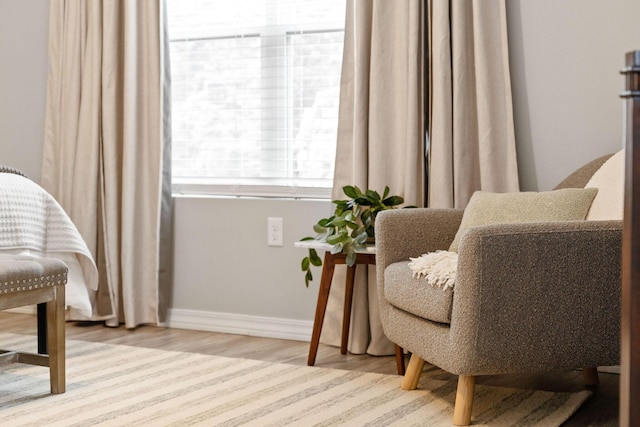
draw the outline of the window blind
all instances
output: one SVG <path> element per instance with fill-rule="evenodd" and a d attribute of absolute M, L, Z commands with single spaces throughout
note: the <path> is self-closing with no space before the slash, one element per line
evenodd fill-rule
<path fill-rule="evenodd" d="M 344 28 L 345 0 L 167 0 L 169 30 L 172 94 L 173 181 L 177 192 L 303 196 L 328 196 L 333 177 Z"/>

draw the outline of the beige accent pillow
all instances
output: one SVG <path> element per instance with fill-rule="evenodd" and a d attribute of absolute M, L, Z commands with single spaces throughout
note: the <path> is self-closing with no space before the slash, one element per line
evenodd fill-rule
<path fill-rule="evenodd" d="M 457 252 L 460 238 L 467 229 L 477 226 L 505 223 L 543 222 L 577 220 L 584 220 L 592 202 L 598 190 L 594 188 L 570 188 L 544 192 L 493 193 L 478 191 L 473 194 L 466 208 L 458 231 L 448 251 Z"/>
<path fill-rule="evenodd" d="M 624 150 L 620 150 L 606 161 L 593 175 L 585 187 L 588 188 L 597 188 L 598 192 L 593 201 L 586 217 L 587 220 L 622 220 L 624 208 L 624 185 L 625 159 Z"/>

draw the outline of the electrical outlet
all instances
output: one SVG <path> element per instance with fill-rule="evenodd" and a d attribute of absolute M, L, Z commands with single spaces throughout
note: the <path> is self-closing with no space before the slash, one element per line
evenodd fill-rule
<path fill-rule="evenodd" d="M 283 218 L 268 217 L 267 220 L 268 233 L 267 238 L 267 246 L 283 246 Z"/>

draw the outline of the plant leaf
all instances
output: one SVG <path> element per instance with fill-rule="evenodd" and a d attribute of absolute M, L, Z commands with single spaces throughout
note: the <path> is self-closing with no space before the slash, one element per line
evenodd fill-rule
<path fill-rule="evenodd" d="M 355 228 L 350 235 L 351 235 L 352 238 L 356 239 L 358 235 L 366 231 L 365 230 L 365 229 L 362 225 L 361 227 Z"/>
<path fill-rule="evenodd" d="M 313 280 L 312 274 L 310 270 L 308 270 L 305 276 L 305 284 L 308 289 L 309 286 L 309 282 Z"/>
<path fill-rule="evenodd" d="M 353 252 L 347 253 L 345 261 L 348 266 L 352 266 L 355 265 L 356 259 L 356 254 L 354 250 Z"/>
<path fill-rule="evenodd" d="M 339 218 L 336 218 L 334 221 L 333 225 L 338 228 L 342 228 L 346 226 L 347 222 L 347 220 L 343 217 Z"/>
<path fill-rule="evenodd" d="M 362 232 L 358 234 L 355 238 L 355 241 L 357 245 L 363 245 L 365 244 L 368 237 L 369 237 L 366 231 L 363 230 Z"/>
<path fill-rule="evenodd" d="M 309 255 L 310 263 L 315 266 L 320 266 L 322 265 L 322 261 L 320 257 L 318 255 L 315 249 L 311 248 L 309 251 Z"/>
<path fill-rule="evenodd" d="M 392 196 L 383 200 L 383 204 L 387 206 L 396 206 L 401 204 L 404 203 L 404 199 L 402 197 L 398 196 Z"/>
<path fill-rule="evenodd" d="M 316 238 L 312 237 L 306 236 L 308 237 L 305 237 L 299 240 L 301 241 L 305 241 L 316 240 L 314 239 Z"/>
<path fill-rule="evenodd" d="M 350 202 L 344 201 L 333 201 L 336 205 L 334 212 L 335 215 L 339 215 L 344 211 L 350 209 Z"/>
<path fill-rule="evenodd" d="M 358 193 L 362 194 L 361 193 L 357 187 L 351 186 L 344 186 L 343 188 L 343 192 L 349 197 L 353 199 L 358 198 Z"/>
<path fill-rule="evenodd" d="M 309 269 L 310 263 L 310 258 L 308 257 L 304 257 L 302 260 L 301 265 L 301 269 L 302 271 L 306 271 Z"/>
<path fill-rule="evenodd" d="M 374 204 L 380 201 L 380 194 L 375 191 L 371 190 L 367 190 L 366 193 L 367 199 L 368 199 Z"/>
<path fill-rule="evenodd" d="M 346 231 L 342 231 L 338 234 L 333 236 L 328 237 L 326 240 L 327 243 L 333 245 L 346 242 L 349 238 L 349 237 Z"/>
<path fill-rule="evenodd" d="M 361 221 L 366 225 L 371 223 L 372 215 L 373 215 L 371 210 L 364 210 L 360 216 Z"/>
<path fill-rule="evenodd" d="M 314 240 L 322 242 L 325 242 L 328 237 L 332 234 L 332 229 L 327 229 L 326 231 L 322 233 L 317 235 Z"/>
<path fill-rule="evenodd" d="M 318 225 L 322 227 L 326 227 L 331 224 L 331 223 L 335 217 L 336 216 L 332 216 L 329 218 L 324 218 L 320 219 L 316 225 Z"/>
<path fill-rule="evenodd" d="M 385 187 L 382 198 L 385 199 L 386 199 L 390 191 L 389 187 L 387 186 L 385 186 Z"/>
<path fill-rule="evenodd" d="M 316 233 L 321 234 L 326 232 L 327 230 L 326 226 L 324 226 L 320 224 L 315 224 L 313 227 L 313 229 Z"/>

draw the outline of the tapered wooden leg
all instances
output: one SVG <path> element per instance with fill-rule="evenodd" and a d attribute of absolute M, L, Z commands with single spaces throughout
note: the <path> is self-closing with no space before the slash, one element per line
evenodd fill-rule
<path fill-rule="evenodd" d="M 583 378 L 586 386 L 598 386 L 599 384 L 599 378 L 598 374 L 597 367 L 590 367 L 588 368 L 583 368 L 582 373 L 583 371 Z"/>
<path fill-rule="evenodd" d="M 326 252 L 324 257 L 322 274 L 320 283 L 313 328 L 308 358 L 307 366 L 313 366 L 315 363 L 319 342 L 321 332 L 327 305 L 330 290 L 335 266 L 334 259 L 330 252 Z"/>
<path fill-rule="evenodd" d="M 47 348 L 49 356 L 50 382 L 51 394 L 57 394 L 64 393 L 66 388 L 66 379 L 65 374 L 66 370 L 65 351 L 65 290 L 64 285 L 57 285 L 55 289 L 56 296 L 55 300 L 46 303 L 47 325 Z"/>
<path fill-rule="evenodd" d="M 398 345 L 396 343 L 395 348 L 395 354 L 397 367 L 398 375 L 405 375 L 404 351 L 404 349 Z"/>
<path fill-rule="evenodd" d="M 404 390 L 414 390 L 417 388 L 425 361 L 414 353 L 411 356 L 405 375 L 402 382 L 401 387 Z"/>
<path fill-rule="evenodd" d="M 353 298 L 355 278 L 356 265 L 347 267 L 347 272 L 345 286 L 345 295 L 343 317 L 341 343 L 341 354 L 346 354 L 347 350 L 350 326 L 351 315 Z"/>
<path fill-rule="evenodd" d="M 466 426 L 470 425 L 474 391 L 475 385 L 475 377 L 471 376 L 459 375 L 454 411 L 453 424 L 457 426 Z"/>

